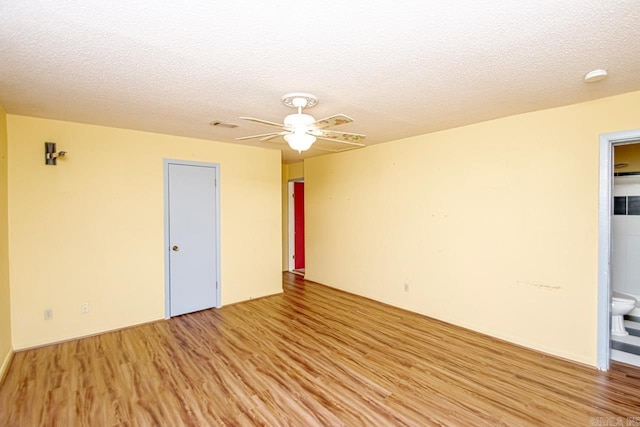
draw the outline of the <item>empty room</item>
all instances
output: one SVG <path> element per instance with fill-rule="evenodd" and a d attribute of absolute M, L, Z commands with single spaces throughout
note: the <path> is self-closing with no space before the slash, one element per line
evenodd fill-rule
<path fill-rule="evenodd" d="M 640 425 L 640 2 L 620 0 L 405 2 L 366 1 L 344 2 L 247 1 L 223 2 L 95 2 L 0 2 L 0 426 L 201 426 L 236 425 L 349 426 Z"/>

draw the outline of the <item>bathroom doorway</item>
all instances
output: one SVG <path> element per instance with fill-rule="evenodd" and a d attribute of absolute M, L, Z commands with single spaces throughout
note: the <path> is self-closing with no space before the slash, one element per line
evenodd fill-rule
<path fill-rule="evenodd" d="M 611 221 L 611 289 L 613 293 L 628 295 L 640 301 L 640 242 L 640 143 L 614 145 L 613 161 L 614 165 L 613 190 L 613 214 Z M 635 365 L 640 367 L 640 308 L 635 308 L 629 314 L 624 316 L 624 328 L 629 335 L 624 336 L 611 335 L 611 359 Z"/>
<path fill-rule="evenodd" d="M 621 205 L 622 199 L 613 199 L 617 197 L 625 197 L 625 213 L 628 206 L 629 197 L 622 194 L 636 191 L 633 182 L 637 180 L 640 191 L 640 158 L 637 175 L 631 174 L 635 160 L 630 160 L 629 154 L 640 148 L 640 129 L 628 131 L 600 135 L 599 219 L 598 248 L 598 301 L 597 368 L 604 370 L 608 369 L 611 359 L 640 366 L 640 336 L 629 335 L 633 338 L 611 341 L 610 297 L 613 289 L 626 289 L 628 280 L 621 280 L 630 273 L 635 275 L 635 270 L 625 270 L 624 258 L 629 256 L 628 242 L 632 240 L 631 257 L 636 249 L 640 252 L 640 229 L 634 229 L 637 218 L 640 227 L 640 216 L 631 220 L 613 214 L 622 212 Z M 633 353 L 636 339 L 638 355 Z M 614 212 L 614 201 L 619 204 Z M 620 179 L 621 176 L 636 177 Z M 635 215 L 635 207 L 631 210 Z M 616 149 L 618 156 L 616 160 Z M 636 240 L 636 230 L 638 235 Z"/>

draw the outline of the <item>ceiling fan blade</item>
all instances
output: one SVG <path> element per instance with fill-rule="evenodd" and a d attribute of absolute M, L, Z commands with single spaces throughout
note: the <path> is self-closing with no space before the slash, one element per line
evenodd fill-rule
<path fill-rule="evenodd" d="M 281 128 L 285 128 L 286 127 L 282 124 L 277 123 L 265 120 L 249 117 L 238 117 L 241 119 L 269 126 L 277 127 Z"/>
<path fill-rule="evenodd" d="M 340 140 L 346 142 L 350 142 L 355 143 L 365 139 L 367 135 L 346 132 L 342 132 L 330 130 L 317 130 L 316 132 L 312 131 L 311 133 L 316 137 L 331 140 Z"/>
<path fill-rule="evenodd" d="M 274 136 L 273 137 L 277 136 L 281 134 L 281 132 L 271 132 L 269 133 L 261 134 L 243 137 L 234 138 L 237 140 L 245 140 L 257 138 L 268 137 Z"/>
<path fill-rule="evenodd" d="M 356 147 L 362 147 L 366 146 L 366 144 L 359 142 L 354 142 L 346 140 L 335 138 L 328 138 L 321 136 L 317 136 L 317 139 L 329 141 L 337 143 L 346 144 Z"/>
<path fill-rule="evenodd" d="M 285 135 L 289 133 L 289 132 L 284 131 L 286 132 L 280 132 L 273 134 L 269 136 L 265 136 L 265 137 L 260 139 L 261 142 L 265 142 L 275 138 L 279 136 Z"/>
<path fill-rule="evenodd" d="M 323 119 L 317 120 L 309 125 L 317 129 L 322 129 L 339 125 L 353 122 L 353 119 L 347 116 L 342 114 L 331 116 Z"/>

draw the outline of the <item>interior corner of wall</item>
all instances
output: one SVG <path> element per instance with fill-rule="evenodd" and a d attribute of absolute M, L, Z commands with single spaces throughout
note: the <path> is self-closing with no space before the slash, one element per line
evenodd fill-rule
<path fill-rule="evenodd" d="M 7 374 L 13 358 L 14 352 L 13 348 L 11 347 L 10 347 L 8 352 L 5 356 L 0 367 L 0 384 L 1 386 Z"/>

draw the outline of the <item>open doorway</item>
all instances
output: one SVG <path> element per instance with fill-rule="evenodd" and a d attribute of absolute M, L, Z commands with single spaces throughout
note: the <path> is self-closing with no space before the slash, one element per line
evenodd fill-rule
<path fill-rule="evenodd" d="M 305 249 L 304 194 L 304 181 L 301 179 L 289 181 L 289 222 L 289 271 L 304 276 L 305 272 Z"/>
<path fill-rule="evenodd" d="M 640 298 L 640 219 L 640 142 L 614 145 L 613 212 L 611 223 L 611 288 L 613 301 L 617 306 L 612 305 L 613 315 L 618 311 L 625 312 L 622 317 L 612 318 L 611 349 L 611 359 L 640 367 L 640 308 L 634 307 Z"/>
<path fill-rule="evenodd" d="M 619 132 L 601 135 L 600 140 L 599 212 L 598 252 L 598 304 L 597 367 L 604 370 L 608 369 L 612 358 L 627 363 L 633 363 L 633 357 L 626 358 L 626 355 L 635 356 L 629 351 L 621 351 L 621 349 L 630 350 L 629 345 L 616 337 L 612 341 L 611 326 L 611 299 L 612 293 L 617 288 L 626 286 L 620 279 L 625 272 L 621 268 L 621 260 L 613 257 L 625 256 L 626 249 L 622 247 L 625 231 L 621 224 L 626 223 L 625 219 L 616 218 L 615 211 L 620 214 L 622 210 L 620 206 L 614 209 L 614 201 L 621 205 L 622 200 L 614 200 L 617 189 L 618 197 L 623 197 L 622 193 L 628 192 L 629 188 L 621 187 L 625 183 L 618 179 L 620 187 L 616 189 L 616 178 L 625 168 L 621 167 L 621 163 L 632 163 L 621 158 L 622 151 L 633 151 L 625 149 L 619 151 L 619 159 L 614 159 L 615 148 L 640 143 L 640 129 L 629 131 Z M 628 194 L 625 198 L 625 213 L 628 213 Z M 631 168 L 628 168 L 626 176 L 630 176 Z M 617 172 L 614 163 L 619 164 Z M 628 338 L 632 340 L 640 337 Z M 638 172 L 640 177 L 640 166 Z M 640 240 L 638 247 L 640 251 Z"/>

